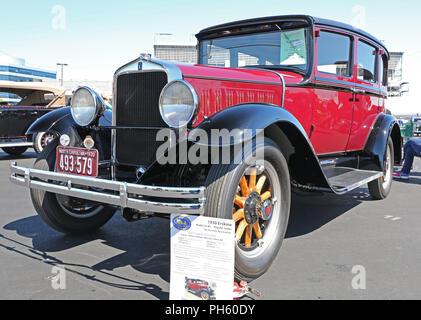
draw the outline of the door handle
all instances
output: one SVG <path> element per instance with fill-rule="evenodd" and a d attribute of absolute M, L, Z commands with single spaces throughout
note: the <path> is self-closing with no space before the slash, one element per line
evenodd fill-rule
<path fill-rule="evenodd" d="M 367 92 L 365 90 L 361 89 L 354 89 L 354 93 L 357 94 L 364 94 Z"/>

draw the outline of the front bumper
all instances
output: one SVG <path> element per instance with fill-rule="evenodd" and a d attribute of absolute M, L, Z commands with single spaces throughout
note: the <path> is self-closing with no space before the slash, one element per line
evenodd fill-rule
<path fill-rule="evenodd" d="M 10 181 L 15 184 L 32 189 L 37 189 L 53 193 L 96 202 L 123 208 L 129 208 L 149 213 L 204 215 L 205 188 L 180 188 L 148 186 L 108 180 L 71 175 L 22 167 L 17 166 L 17 162 L 13 162 L 10 167 L 11 172 Z M 144 199 L 151 198 L 170 199 L 170 202 L 162 201 L 156 202 Z M 171 204 L 171 199 L 177 199 L 177 202 Z"/>

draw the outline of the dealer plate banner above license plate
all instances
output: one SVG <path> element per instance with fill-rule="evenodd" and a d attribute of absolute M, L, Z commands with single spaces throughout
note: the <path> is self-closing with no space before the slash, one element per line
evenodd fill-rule
<path fill-rule="evenodd" d="M 57 146 L 57 162 L 56 167 L 58 172 L 77 175 L 81 176 L 94 177 L 98 177 L 98 164 L 99 154 L 97 150 L 93 149 L 89 149 L 61 146 Z"/>

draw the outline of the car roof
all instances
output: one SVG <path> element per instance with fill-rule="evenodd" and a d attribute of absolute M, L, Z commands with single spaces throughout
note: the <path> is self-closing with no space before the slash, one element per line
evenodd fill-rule
<path fill-rule="evenodd" d="M 54 87 L 50 85 L 40 82 L 24 82 L 4 81 L 0 81 L 0 92 L 7 92 L 14 93 L 12 92 L 35 91 L 41 91 L 55 94 L 56 95 L 61 95 L 64 91 L 65 93 L 65 89 L 60 87 Z"/>
<path fill-rule="evenodd" d="M 195 36 L 199 39 L 204 37 L 213 33 L 222 31 L 238 27 L 243 27 L 271 23 L 275 23 L 283 21 L 294 20 L 303 20 L 314 26 L 325 26 L 332 27 L 348 31 L 362 36 L 374 42 L 378 45 L 385 49 L 388 54 L 388 51 L 384 44 L 379 40 L 375 37 L 369 33 L 363 30 L 357 28 L 348 24 L 332 20 L 314 17 L 309 15 L 284 15 L 280 16 L 275 16 L 242 20 L 218 25 L 204 29 Z"/>

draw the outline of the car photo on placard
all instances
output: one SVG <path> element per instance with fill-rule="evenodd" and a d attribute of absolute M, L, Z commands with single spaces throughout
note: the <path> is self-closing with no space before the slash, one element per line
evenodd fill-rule
<path fill-rule="evenodd" d="M 185 298 L 189 300 L 204 300 L 206 301 L 211 300 L 215 300 L 216 294 L 216 284 L 212 283 L 210 284 L 208 281 L 196 279 L 190 279 L 186 277 L 185 280 Z"/>

